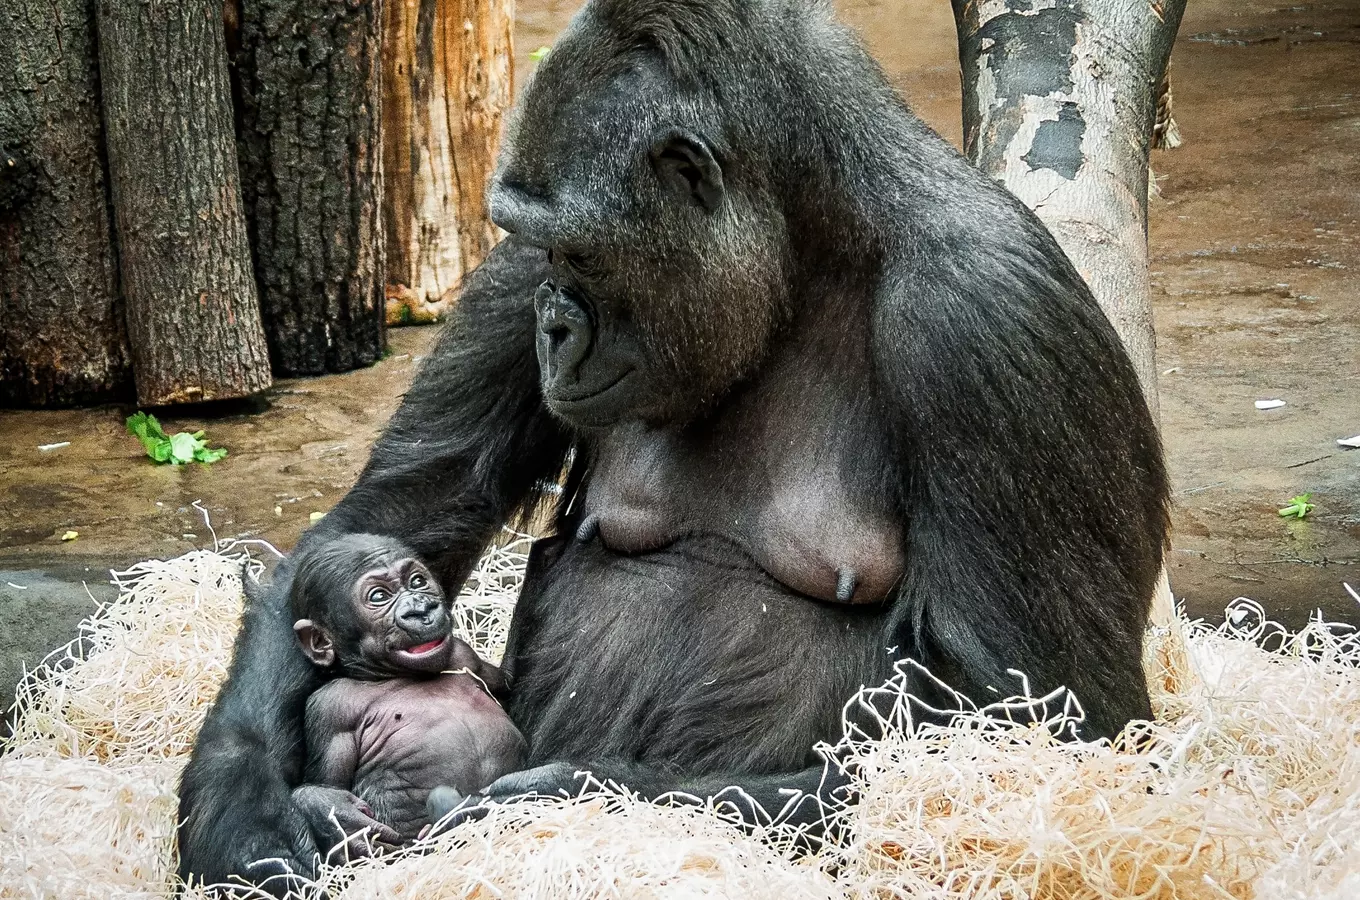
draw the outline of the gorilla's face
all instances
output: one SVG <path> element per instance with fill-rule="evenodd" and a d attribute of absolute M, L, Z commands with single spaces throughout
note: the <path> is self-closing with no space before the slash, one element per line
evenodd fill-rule
<path fill-rule="evenodd" d="M 784 279 L 786 244 L 782 215 L 759 187 L 766 182 L 727 145 L 719 117 L 705 111 L 712 105 L 681 91 L 660 62 L 638 55 L 630 66 L 602 72 L 592 62 L 598 49 L 573 28 L 540 66 L 516 110 L 490 191 L 490 214 L 498 226 L 547 251 L 552 271 L 535 296 L 538 353 L 544 398 L 553 412 L 579 427 L 605 427 L 630 418 L 675 425 L 692 420 L 760 362 L 786 307 Z"/>

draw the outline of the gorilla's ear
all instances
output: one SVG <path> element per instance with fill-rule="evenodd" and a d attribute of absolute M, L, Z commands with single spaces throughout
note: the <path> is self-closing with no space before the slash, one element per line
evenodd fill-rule
<path fill-rule="evenodd" d="M 722 169 L 705 142 L 688 131 L 672 128 L 661 133 L 652 144 L 650 156 L 653 167 L 664 185 L 684 197 L 712 212 L 720 205 L 725 193 Z"/>
<path fill-rule="evenodd" d="M 316 665 L 329 668 L 335 661 L 335 652 L 333 644 L 328 633 L 322 628 L 309 619 L 301 619 L 294 623 L 294 630 L 300 641 L 305 655 Z"/>

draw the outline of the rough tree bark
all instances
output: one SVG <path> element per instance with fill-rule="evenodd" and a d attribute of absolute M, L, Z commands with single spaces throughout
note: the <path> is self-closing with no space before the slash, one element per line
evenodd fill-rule
<path fill-rule="evenodd" d="M 122 311 L 118 293 L 102 152 L 92 7 L 88 0 L 3 0 L 0 4 L 0 405 L 54 406 L 96 403 L 125 398 L 131 386 Z"/>
<path fill-rule="evenodd" d="M 503 117 L 513 98 L 513 42 L 514 0 L 386 0 L 384 29 L 383 132 L 388 301 L 388 323 L 435 320 L 448 310 L 463 275 L 480 263 L 497 239 L 485 207 L 485 189 L 496 155 Z"/>
<path fill-rule="evenodd" d="M 1134 363 L 1154 416 L 1158 415 L 1157 374 L 1147 255 L 1148 160 L 1160 86 L 1184 8 L 1184 0 L 952 0 L 959 37 L 965 150 L 975 165 L 1000 181 L 1040 216 L 1078 269 L 1118 331 Z M 1172 599 L 1164 572 L 1161 586 L 1153 600 L 1152 623 L 1163 627 L 1175 621 Z M 1173 645 L 1161 667 L 1175 678 L 1186 671 L 1185 658 Z"/>
<path fill-rule="evenodd" d="M 965 150 L 976 166 L 997 178 L 1042 218 L 1084 277 L 1122 337 L 1137 368 L 1151 407 L 1157 412 L 1155 348 L 1148 283 L 1146 231 L 1149 151 L 1158 92 L 1185 4 L 1181 0 L 952 0 L 958 30 L 963 81 Z"/>
<path fill-rule="evenodd" d="M 102 0 L 99 17 L 99 44 L 107 147 L 127 320 L 139 404 L 154 406 L 249 396 L 270 386 L 270 368 L 251 265 L 240 192 L 220 0 Z"/>
<path fill-rule="evenodd" d="M 341 2 L 334 0 L 249 0 L 241 8 L 241 48 L 236 57 L 241 107 L 238 148 L 263 318 L 275 375 L 306 375 L 350 370 L 377 361 L 385 348 L 383 291 L 385 266 L 382 218 L 380 51 L 381 0 Z"/>

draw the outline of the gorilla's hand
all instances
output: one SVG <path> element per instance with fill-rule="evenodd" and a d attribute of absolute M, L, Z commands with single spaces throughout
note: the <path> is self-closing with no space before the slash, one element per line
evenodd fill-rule
<path fill-rule="evenodd" d="M 401 836 L 391 827 L 375 819 L 371 807 L 351 792 L 343 789 L 319 785 L 302 785 L 294 790 L 292 796 L 294 804 L 308 824 L 312 839 L 328 858 L 349 859 L 367 857 L 401 845 Z"/>
<path fill-rule="evenodd" d="M 492 802 L 506 802 L 535 796 L 568 798 L 577 796 L 591 773 L 577 765 L 565 762 L 555 762 L 504 775 L 482 791 Z"/>
<path fill-rule="evenodd" d="M 181 877 L 191 874 L 194 883 L 215 884 L 239 884 L 246 880 L 273 896 L 282 898 L 301 889 L 305 879 L 313 876 L 319 855 L 308 819 L 293 802 L 287 790 L 265 790 L 252 794 L 249 802 L 228 806 L 200 801 L 194 808 L 198 812 L 216 811 L 218 815 L 207 815 L 186 821 L 180 826 Z M 231 890 L 218 890 L 216 896 L 232 896 Z"/>
<path fill-rule="evenodd" d="M 228 676 L 199 733 L 190 762 L 181 775 L 178 844 L 182 880 L 210 884 L 242 880 L 265 885 L 266 890 L 282 897 L 296 875 L 311 876 L 318 854 L 310 824 L 291 796 L 303 764 L 302 712 L 306 699 L 320 684 L 320 677 L 298 648 L 288 604 L 289 563 L 284 562 L 266 589 L 246 580 L 247 605 Z"/>
<path fill-rule="evenodd" d="M 508 774 L 498 779 L 478 794 L 464 795 L 451 787 L 440 787 L 432 791 L 427 801 L 427 812 L 433 825 L 422 833 L 422 837 L 441 832 L 465 822 L 480 820 L 494 805 L 544 797 L 569 798 L 579 795 L 589 773 L 570 763 L 558 762 Z"/>

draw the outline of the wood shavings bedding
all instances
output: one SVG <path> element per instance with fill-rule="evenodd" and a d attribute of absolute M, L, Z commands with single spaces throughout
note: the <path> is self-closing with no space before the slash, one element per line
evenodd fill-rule
<path fill-rule="evenodd" d="M 1183 622 L 1150 635 L 1147 654 L 1156 722 L 1136 725 L 1118 745 L 1066 743 L 1057 738 L 1080 705 L 1059 693 L 1020 704 L 1045 710 L 1038 725 L 1011 724 L 992 710 L 959 714 L 951 725 L 908 728 L 913 710 L 899 679 L 864 695 L 889 731 L 882 741 L 851 733 L 836 750 L 851 762 L 863 796 L 858 806 L 834 811 L 845 839 L 813 856 L 794 857 L 790 833 L 770 826 L 753 834 L 735 827 L 724 811 L 643 804 L 620 790 L 575 801 L 530 801 L 497 808 L 482 820 L 383 859 L 323 867 L 316 889 L 336 898 L 422 897 L 645 898 L 677 897 L 1103 900 L 1112 898 L 1336 898 L 1360 898 L 1360 649 L 1355 637 L 1317 623 L 1293 636 L 1266 622 L 1260 609 L 1246 600 L 1229 612 L 1238 625 L 1212 629 Z M 83 624 L 81 638 L 53 656 L 20 687 L 13 733 L 0 756 L 0 898 L 168 897 L 173 896 L 175 784 L 199 726 L 224 676 L 241 610 L 241 569 L 262 567 L 241 548 L 228 546 L 116 573 L 121 596 Z M 499 660 L 529 542 L 519 537 L 489 551 L 456 604 L 460 634 L 489 659 Z"/>

